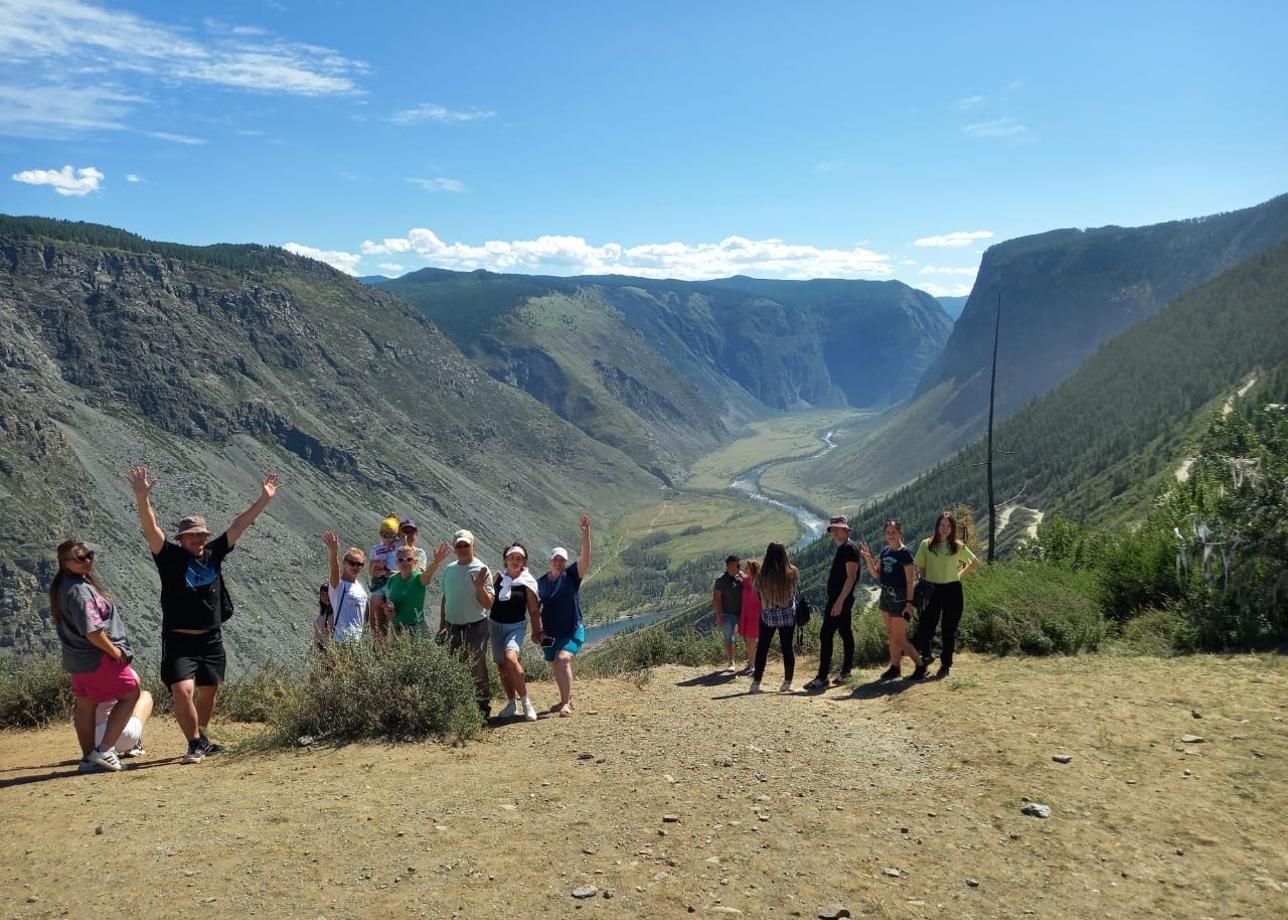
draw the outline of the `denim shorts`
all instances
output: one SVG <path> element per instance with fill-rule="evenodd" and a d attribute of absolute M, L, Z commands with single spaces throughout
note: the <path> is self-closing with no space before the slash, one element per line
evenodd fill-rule
<path fill-rule="evenodd" d="M 499 663 L 505 660 L 508 651 L 521 652 L 527 627 L 526 620 L 511 624 L 490 621 L 490 638 L 493 660 Z"/>
<path fill-rule="evenodd" d="M 585 632 L 584 627 L 578 626 L 575 633 L 572 637 L 556 638 L 553 645 L 542 649 L 546 661 L 553 662 L 560 651 L 566 651 L 575 657 L 585 640 Z"/>
<path fill-rule="evenodd" d="M 739 622 L 739 614 L 723 614 L 722 626 L 724 641 L 725 645 L 730 645 L 734 644 Z"/>

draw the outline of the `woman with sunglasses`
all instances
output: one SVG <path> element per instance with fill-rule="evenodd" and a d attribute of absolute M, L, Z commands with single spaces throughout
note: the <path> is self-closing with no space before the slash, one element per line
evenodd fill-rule
<path fill-rule="evenodd" d="M 926 668 L 919 653 L 907 637 L 907 627 L 912 615 L 915 578 L 914 556 L 903 542 L 902 523 L 897 519 L 889 519 L 884 526 L 885 545 L 875 560 L 866 541 L 860 543 L 860 553 L 872 577 L 880 582 L 879 607 L 881 611 L 888 640 L 890 667 L 880 675 L 879 680 L 890 680 L 900 676 L 902 659 L 905 654 L 913 660 L 916 667 L 910 678 L 916 681 L 924 677 Z"/>
<path fill-rule="evenodd" d="M 392 623 L 394 634 L 428 635 L 429 629 L 424 610 L 426 589 L 437 573 L 443 561 L 453 550 L 445 541 L 436 548 L 432 564 L 423 569 L 419 567 L 415 546 L 400 545 L 395 558 L 397 569 L 383 586 L 387 603 L 393 607 L 394 613 Z"/>
<path fill-rule="evenodd" d="M 82 541 L 69 539 L 57 547 L 58 571 L 49 588 L 49 606 L 60 644 L 63 669 L 70 675 L 75 702 L 73 721 L 82 752 L 79 771 L 119 771 L 123 768 L 114 749 L 140 698 L 139 677 L 131 667 L 132 651 L 121 613 L 113 597 L 102 589 L 93 573 L 95 552 Z M 100 739 L 96 739 L 96 713 L 99 703 L 115 703 Z"/>
<path fill-rule="evenodd" d="M 526 721 L 537 721 L 537 713 L 527 693 L 525 672 L 520 661 L 520 655 L 526 631 L 527 620 L 531 620 L 531 633 L 534 643 L 542 632 L 538 583 L 528 568 L 528 553 L 524 544 L 515 540 L 503 553 L 504 569 L 493 578 L 494 601 L 489 611 L 491 648 L 508 701 L 499 714 L 500 719 L 510 719 L 521 713 Z"/>
<path fill-rule="evenodd" d="M 365 563 L 363 552 L 355 546 L 344 551 L 342 564 L 340 559 L 338 536 L 328 529 L 323 535 L 324 544 L 328 547 L 330 570 L 328 591 L 332 612 L 330 638 L 338 644 L 349 644 L 361 641 L 365 622 L 368 603 L 368 592 L 357 579 Z"/>

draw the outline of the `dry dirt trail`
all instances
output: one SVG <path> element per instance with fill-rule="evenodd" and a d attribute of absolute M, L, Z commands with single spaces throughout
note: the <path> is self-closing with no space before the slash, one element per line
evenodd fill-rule
<path fill-rule="evenodd" d="M 948 681 L 836 688 L 820 696 L 745 695 L 746 679 L 725 680 L 694 669 L 659 667 L 647 681 L 599 680 L 579 685 L 577 717 L 503 726 L 468 746 L 367 744 L 216 757 L 187 768 L 163 759 L 179 751 L 178 732 L 164 719 L 150 726 L 143 763 L 121 775 L 74 775 L 71 728 L 0 734 L 0 806 L 5 838 L 0 864 L 0 914 L 6 917 L 367 917 L 812 917 L 837 902 L 859 917 L 1281 917 L 1288 913 L 1288 863 L 1283 834 L 1288 805 L 1288 666 L 1279 658 L 993 660 L 964 655 Z M 1052 807 L 1047 820 L 1021 815 L 1024 796 Z M 246 737 L 254 727 L 222 726 L 220 738 Z M 572 896 L 583 885 L 598 889 L 583 901 Z"/>

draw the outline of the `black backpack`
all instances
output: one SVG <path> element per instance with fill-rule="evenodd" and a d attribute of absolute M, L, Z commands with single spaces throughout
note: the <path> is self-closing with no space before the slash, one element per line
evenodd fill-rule
<path fill-rule="evenodd" d="M 812 607 L 808 600 L 802 596 L 798 596 L 796 600 L 796 628 L 802 628 L 809 623 L 812 612 Z"/>

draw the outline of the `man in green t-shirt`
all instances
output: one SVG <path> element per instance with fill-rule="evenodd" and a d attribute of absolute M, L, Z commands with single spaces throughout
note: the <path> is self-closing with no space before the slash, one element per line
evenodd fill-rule
<path fill-rule="evenodd" d="M 487 646 L 490 634 L 488 615 L 495 599 L 488 567 L 474 556 L 475 538 L 469 530 L 458 530 L 454 536 L 453 543 L 457 558 L 443 570 L 443 595 L 440 607 L 439 635 L 448 637 L 449 649 L 469 665 L 473 675 L 478 706 L 486 719 L 490 714 L 491 689 L 487 661 Z"/>

